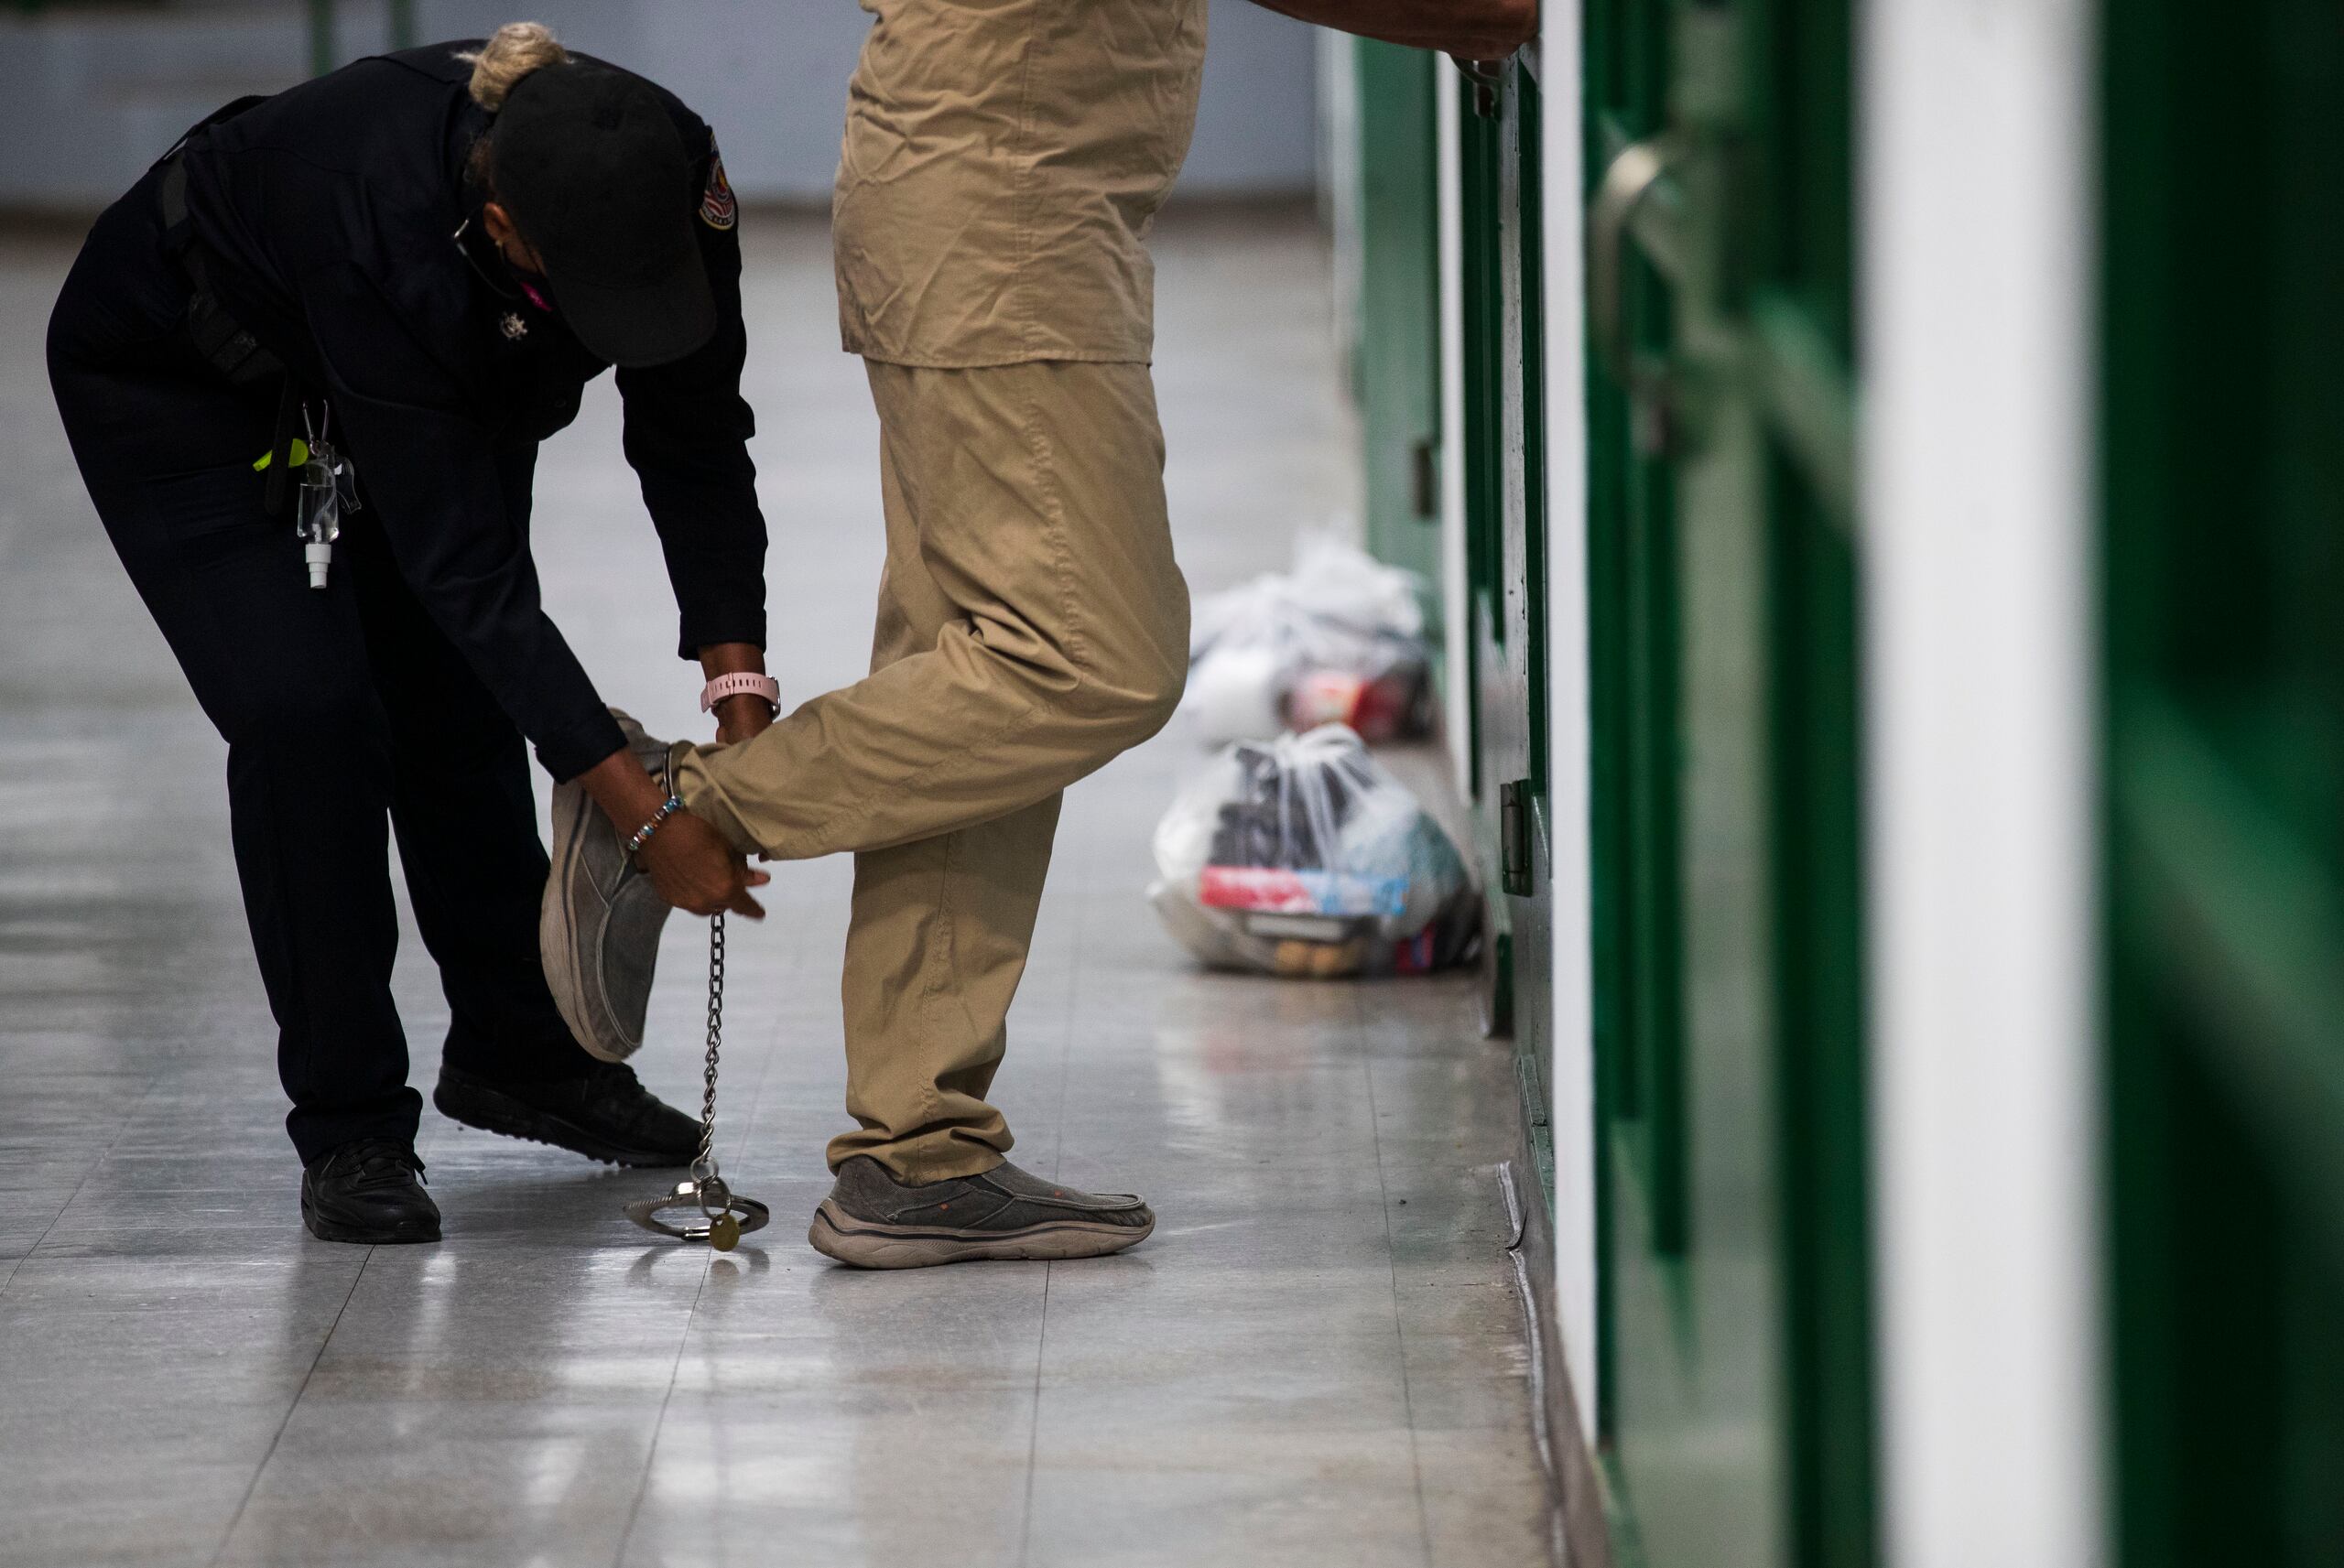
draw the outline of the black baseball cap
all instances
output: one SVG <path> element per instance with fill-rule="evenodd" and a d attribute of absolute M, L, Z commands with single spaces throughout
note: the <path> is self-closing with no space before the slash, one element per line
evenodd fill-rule
<path fill-rule="evenodd" d="M 684 357 L 707 341 L 716 330 L 716 310 L 692 222 L 700 192 L 690 157 L 660 95 L 641 77 L 598 62 L 572 59 L 536 69 L 511 88 L 493 130 L 495 195 L 542 259 L 557 308 L 583 346 L 620 367 L 655 365 Z"/>

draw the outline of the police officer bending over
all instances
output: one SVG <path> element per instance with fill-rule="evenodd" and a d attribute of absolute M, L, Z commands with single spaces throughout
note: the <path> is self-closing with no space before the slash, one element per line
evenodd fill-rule
<path fill-rule="evenodd" d="M 396 934 L 384 823 L 395 828 L 418 920 L 452 1011 L 435 1104 L 461 1122 L 626 1164 L 686 1164 L 696 1150 L 697 1123 L 581 1049 L 557 1012 L 539 968 L 537 914 L 548 862 L 537 836 L 523 737 L 558 780 L 579 778 L 624 834 L 658 816 L 665 795 L 624 753 L 622 732 L 541 604 L 527 538 L 537 444 L 576 416 L 584 383 L 614 363 L 625 409 L 624 446 L 662 542 L 681 614 L 681 650 L 713 676 L 763 670 L 765 528 L 754 491 L 733 201 L 709 128 L 670 93 L 625 71 L 562 51 L 544 28 L 517 24 L 480 46 L 440 45 L 364 60 L 272 98 L 233 103 L 193 132 L 97 222 L 50 320 L 50 379 L 80 468 L 105 528 L 207 713 L 226 739 L 233 840 L 250 926 L 274 1016 L 308 1227 L 321 1238 L 362 1242 L 437 1240 L 441 1224 L 413 1146 L 420 1111 L 389 986 Z M 678 815 L 644 844 L 640 863 L 670 903 L 755 914 L 751 873 L 711 827 Z M 724 733 L 762 719 L 771 684 L 745 678 L 719 711 Z"/>

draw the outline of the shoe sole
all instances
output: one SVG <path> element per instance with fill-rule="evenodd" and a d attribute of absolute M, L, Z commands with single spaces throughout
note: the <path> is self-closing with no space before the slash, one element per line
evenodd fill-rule
<path fill-rule="evenodd" d="M 330 1242 L 368 1245 L 396 1245 L 436 1243 L 443 1239 L 440 1222 L 412 1222 L 386 1228 L 375 1229 L 320 1218 L 315 1214 L 307 1193 L 303 1194 L 301 1211 L 305 1226 L 313 1237 Z"/>
<path fill-rule="evenodd" d="M 808 1233 L 808 1243 L 826 1256 L 850 1266 L 878 1270 L 918 1268 L 965 1261 L 1065 1260 L 1108 1256 L 1126 1249 L 1152 1235 L 1154 1220 L 1142 1227 L 1126 1227 L 1094 1221 L 1061 1220 L 1007 1233 L 919 1227 L 902 1227 L 855 1219 L 828 1197 L 819 1206 Z"/>
<path fill-rule="evenodd" d="M 452 1087 L 443 1084 L 434 1088 L 433 1104 L 442 1114 L 461 1123 L 491 1133 L 559 1148 L 598 1162 L 624 1167 L 646 1168 L 674 1168 L 689 1165 L 698 1148 L 676 1152 L 625 1147 L 604 1141 L 573 1122 L 492 1090 L 467 1087 Z"/>
<path fill-rule="evenodd" d="M 585 819 L 596 807 L 583 788 L 570 783 L 555 790 L 556 841 L 561 848 L 560 857 L 552 866 L 540 906 L 540 959 L 556 1007 L 576 1040 L 592 1056 L 608 1063 L 623 1063 L 640 1044 L 640 1041 L 617 1048 L 607 1043 L 591 1020 L 581 1016 L 589 992 L 586 975 L 581 967 L 570 889 L 583 849 Z M 568 832 L 560 830 L 566 817 Z"/>

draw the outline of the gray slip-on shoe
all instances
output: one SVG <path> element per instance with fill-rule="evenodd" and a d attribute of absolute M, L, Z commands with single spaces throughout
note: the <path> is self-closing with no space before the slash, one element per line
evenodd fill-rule
<path fill-rule="evenodd" d="M 1127 1195 L 1094 1195 L 1039 1179 L 1005 1162 L 978 1175 L 917 1185 L 899 1183 L 877 1160 L 856 1155 L 841 1166 L 832 1193 L 817 1209 L 808 1238 L 816 1249 L 843 1263 L 871 1269 L 902 1269 L 980 1260 L 1065 1260 L 1108 1255 L 1134 1246 L 1152 1233 L 1156 1217 L 1139 1197 Z"/>
<path fill-rule="evenodd" d="M 625 852 L 624 842 L 578 780 L 559 784 L 553 792 L 551 868 L 541 903 L 540 941 L 542 968 L 560 1014 L 583 1049 L 602 1061 L 622 1062 L 642 1045 L 660 933 L 672 910 Z M 670 747 L 647 736 L 631 716 L 613 708 L 632 754 L 654 777 L 666 781 Z"/>

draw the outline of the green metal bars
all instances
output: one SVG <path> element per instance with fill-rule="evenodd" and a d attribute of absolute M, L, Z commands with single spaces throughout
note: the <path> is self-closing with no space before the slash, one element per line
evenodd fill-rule
<path fill-rule="evenodd" d="M 1604 1435 L 1622 1556 L 1662 1568 L 1735 1564 L 1866 1568 L 1876 1560 L 1861 883 L 1859 538 L 1854 517 L 1849 19 L 1845 0 L 1595 0 L 1587 13 L 1591 320 L 1589 534 L 1599 1109 L 1604 1138 Z"/>
<path fill-rule="evenodd" d="M 1460 95 L 1466 560 L 1474 706 L 1473 791 L 1485 829 L 1489 910 L 1488 1014 L 1494 1029 L 1512 1033 L 1544 1197 L 1551 1206 L 1554 1186 L 1548 1107 L 1552 1104 L 1551 891 L 1548 794 L 1547 556 L 1540 94 L 1535 75 L 1518 59 L 1495 81 L 1474 84 Z"/>
<path fill-rule="evenodd" d="M 1362 416 L 1368 545 L 1378 558 L 1417 571 L 1429 585 L 1438 575 L 1439 334 L 1434 59 L 1423 51 L 1362 39 L 1352 44 L 1361 120 L 1358 176 L 1361 272 L 1355 384 Z M 1438 633 L 1440 596 L 1424 595 L 1428 624 Z"/>
<path fill-rule="evenodd" d="M 2236 1562 L 2281 1568 L 2344 1563 L 2344 32 L 2323 0 L 2246 0 L 2219 8 L 2147 0 L 2103 21 L 2103 513 L 2107 949 L 2105 968 L 2117 1558 L 2126 1568 Z"/>
<path fill-rule="evenodd" d="M 1540 87 L 1535 59 L 1460 92 L 1462 460 L 1475 796 L 1492 878 L 1491 1016 L 1512 1024 L 1535 1126 L 1542 1129 L 1551 1074 L 1551 834 L 1587 834 L 1592 879 L 1601 1460 L 1609 1475 L 1615 1557 L 1660 1568 L 1870 1568 L 1876 1559 L 1861 882 L 1859 533 L 1854 514 L 1855 358 L 1848 0 L 1590 0 L 1585 47 L 1593 357 L 1586 365 L 1546 362 Z M 1590 818 L 1551 820 L 1549 660 L 1547 582 L 1556 550 L 1584 555 L 1588 606 Z M 1551 535 L 1544 438 L 1550 406 L 1585 398 L 1590 454 L 1585 537 Z M 1411 363 L 1422 333 L 1404 308 L 1362 323 Z"/>

